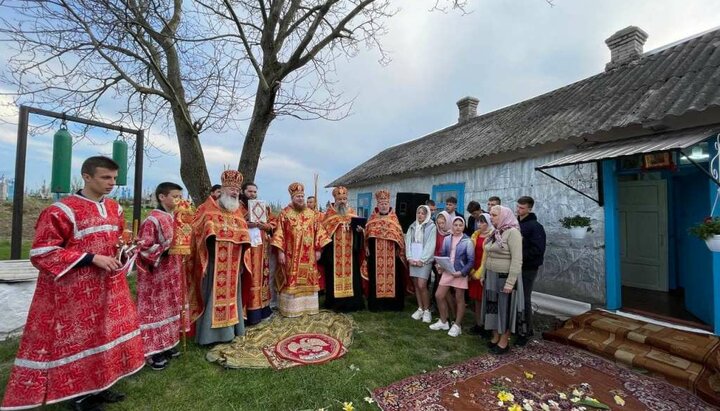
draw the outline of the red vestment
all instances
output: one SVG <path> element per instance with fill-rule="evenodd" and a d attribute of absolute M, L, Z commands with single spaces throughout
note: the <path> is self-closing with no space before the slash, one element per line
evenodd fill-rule
<path fill-rule="evenodd" d="M 210 316 L 212 328 L 228 327 L 239 323 L 238 306 L 240 283 L 240 271 L 243 267 L 247 270 L 249 266 L 249 253 L 243 253 L 243 248 L 249 246 L 250 239 L 242 208 L 232 212 L 223 209 L 210 197 L 197 209 L 192 229 L 191 252 L 188 262 L 188 296 L 192 321 L 204 314 Z M 212 238 L 214 246 L 214 259 L 212 284 L 208 291 L 212 304 L 212 312 L 205 314 L 205 298 L 202 291 L 202 280 L 206 276 L 209 262 L 208 240 Z"/>
<path fill-rule="evenodd" d="M 181 322 L 181 308 L 183 304 L 181 271 L 182 255 L 168 254 L 173 241 L 173 215 L 155 208 L 141 225 L 138 236 L 139 256 L 137 260 L 138 275 L 137 292 L 138 312 L 143 343 L 146 356 L 166 351 L 175 346 L 179 341 Z"/>
<path fill-rule="evenodd" d="M 316 212 L 308 208 L 301 211 L 296 210 L 291 206 L 287 206 L 279 215 L 275 232 L 272 241 L 272 246 L 276 247 L 285 254 L 285 264 L 280 267 L 276 273 L 278 290 L 280 299 L 279 306 L 280 311 L 283 316 L 297 316 L 307 313 L 313 314 L 319 311 L 317 296 L 319 288 L 318 281 L 319 277 L 315 253 L 321 251 L 330 241 L 320 221 Z"/>
<path fill-rule="evenodd" d="M 411 287 L 405 254 L 405 241 L 401 226 L 395 213 L 391 209 L 387 215 L 380 214 L 376 208 L 366 223 L 365 232 L 366 248 L 369 254 L 362 271 L 364 278 L 367 282 L 368 308 L 372 310 L 402 310 L 404 297 L 403 288 L 403 281 L 407 287 Z"/>
<path fill-rule="evenodd" d="M 271 298 L 270 291 L 270 271 L 269 264 L 271 249 L 270 243 L 271 238 L 268 232 L 258 228 L 260 235 L 260 242 L 256 244 L 252 244 L 248 251 L 250 264 L 250 269 L 243 272 L 241 284 L 242 284 L 242 300 L 247 319 L 245 324 L 249 325 L 256 324 L 271 315 L 272 311 L 269 306 Z M 271 215 L 269 208 L 267 212 L 268 219 L 267 224 L 274 228 L 275 222 Z M 250 221 L 250 211 L 243 207 L 246 220 Z"/>
<path fill-rule="evenodd" d="M 16 409 L 36 407 L 107 389 L 121 378 L 139 370 L 145 363 L 142 348 L 137 312 L 130 294 L 125 272 L 107 272 L 93 265 L 85 258 L 88 253 L 110 256 L 116 255 L 116 245 L 124 229 L 122 209 L 115 201 L 108 199 L 96 202 L 76 194 L 65 198 L 44 210 L 36 223 L 36 233 L 30 254 L 32 264 L 39 269 L 37 284 L 24 332 L 3 400 L 2 409 Z"/>

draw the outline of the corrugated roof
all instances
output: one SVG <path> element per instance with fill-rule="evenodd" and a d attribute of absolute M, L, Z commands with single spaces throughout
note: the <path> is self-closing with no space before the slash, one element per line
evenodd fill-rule
<path fill-rule="evenodd" d="M 702 128 L 672 132 L 640 138 L 627 139 L 599 144 L 583 149 L 577 153 L 571 154 L 544 164 L 538 168 L 543 169 L 621 157 L 645 153 L 654 153 L 687 148 L 718 133 L 718 127 L 704 127 Z"/>
<path fill-rule="evenodd" d="M 460 163 L 556 142 L 654 122 L 659 122 L 671 116 L 680 116 L 693 111 L 700 112 L 712 107 L 720 107 L 720 30 L 714 30 L 655 53 L 645 55 L 632 63 L 596 75 L 542 95 L 448 127 L 412 141 L 388 148 L 353 169 L 328 185 L 356 186 L 383 178 Z"/>

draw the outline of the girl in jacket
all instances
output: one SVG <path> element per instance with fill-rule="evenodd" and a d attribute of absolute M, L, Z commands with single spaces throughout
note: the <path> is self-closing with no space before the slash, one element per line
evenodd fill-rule
<path fill-rule="evenodd" d="M 420 205 L 416 212 L 416 219 L 408 229 L 405 240 L 406 244 L 406 255 L 418 305 L 418 309 L 412 314 L 412 318 L 427 323 L 431 323 L 430 302 L 430 297 L 428 289 L 428 281 L 434 259 L 434 254 L 436 243 L 436 228 L 431 219 L 431 213 L 429 207 L 425 205 Z"/>
<path fill-rule="evenodd" d="M 462 333 L 462 320 L 465 309 L 465 291 L 468 287 L 468 275 L 473 266 L 474 260 L 474 245 L 468 236 L 464 234 L 465 222 L 463 218 L 458 216 L 452 219 L 452 235 L 445 237 L 440 255 L 449 258 L 454 271 L 442 271 L 442 275 L 436 295 L 440 315 L 440 319 L 428 327 L 432 330 L 448 330 L 448 336 L 457 337 Z M 456 317 L 455 322 L 450 328 L 448 320 L 447 294 L 451 288 L 454 289 L 456 305 Z"/>

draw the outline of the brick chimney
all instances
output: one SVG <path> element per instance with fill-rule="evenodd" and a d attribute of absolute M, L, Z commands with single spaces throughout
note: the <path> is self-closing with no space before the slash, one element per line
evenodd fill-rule
<path fill-rule="evenodd" d="M 648 38 L 648 34 L 637 26 L 628 26 L 614 34 L 605 41 L 611 53 L 611 61 L 606 64 L 605 70 L 607 71 L 631 62 L 640 58 L 643 52 L 643 46 Z"/>
<path fill-rule="evenodd" d="M 479 101 L 477 98 L 472 97 L 468 96 L 461 99 L 456 103 L 459 110 L 459 115 L 458 122 L 461 123 L 466 121 L 472 118 L 477 116 L 477 108 Z"/>

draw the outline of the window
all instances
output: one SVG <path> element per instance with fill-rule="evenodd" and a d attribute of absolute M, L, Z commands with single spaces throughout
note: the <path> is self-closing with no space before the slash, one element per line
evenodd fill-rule
<path fill-rule="evenodd" d="M 372 193 L 359 193 L 357 199 L 357 214 L 359 217 L 368 218 L 370 214 L 371 208 L 372 197 Z"/>
<path fill-rule="evenodd" d="M 453 184 L 433 185 L 432 194 L 432 199 L 435 201 L 438 212 L 445 209 L 445 200 L 450 197 L 454 197 L 458 199 L 457 210 L 457 215 L 464 215 L 465 211 L 464 204 L 464 195 L 465 183 L 457 183 Z"/>

